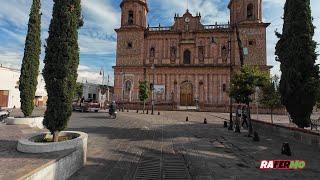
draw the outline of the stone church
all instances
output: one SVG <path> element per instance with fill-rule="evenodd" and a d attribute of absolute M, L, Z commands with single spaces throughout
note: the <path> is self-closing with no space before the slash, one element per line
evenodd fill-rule
<path fill-rule="evenodd" d="M 244 64 L 259 66 L 262 70 L 269 71 L 266 58 L 266 29 L 269 24 L 262 21 L 262 0 L 230 0 L 228 7 L 230 11 L 230 20 L 226 19 L 226 23 L 222 24 L 217 22 L 207 25 L 201 23 L 201 12 L 192 15 L 187 9 L 183 15 L 175 14 L 173 17 L 175 22 L 170 26 L 163 26 L 149 27 L 147 16 L 149 12 L 147 0 L 123 0 L 120 5 L 122 11 L 121 16 L 121 27 L 115 30 L 117 34 L 117 41 L 116 64 L 113 68 L 115 77 L 114 88 L 114 99 L 118 102 L 131 103 L 135 103 L 139 102 L 139 82 L 146 80 L 149 84 L 153 83 L 155 88 L 154 95 L 155 103 L 159 105 L 170 105 L 174 104 L 178 107 L 200 105 L 204 107 L 224 106 L 229 104 L 228 90 L 229 86 L 231 69 L 235 70 L 239 68 L 240 64 L 240 59 L 236 28 L 237 27 L 243 47 L 244 59 Z"/>

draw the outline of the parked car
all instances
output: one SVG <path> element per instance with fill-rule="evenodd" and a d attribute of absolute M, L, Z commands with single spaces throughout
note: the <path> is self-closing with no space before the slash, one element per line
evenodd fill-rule
<path fill-rule="evenodd" d="M 79 101 L 74 101 L 72 105 L 74 111 L 87 112 L 98 112 L 100 109 L 100 103 L 96 101 L 91 99 L 88 99 L 81 102 L 81 100 Z"/>
<path fill-rule="evenodd" d="M 0 108 L 0 122 L 2 122 L 5 118 L 9 117 L 11 111 L 9 110 L 5 110 Z"/>

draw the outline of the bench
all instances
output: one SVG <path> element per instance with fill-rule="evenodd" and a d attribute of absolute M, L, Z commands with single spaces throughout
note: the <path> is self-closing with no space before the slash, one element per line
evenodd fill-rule
<path fill-rule="evenodd" d="M 320 118 L 318 119 L 311 119 L 311 131 L 314 127 L 316 131 L 317 129 L 318 131 L 318 127 L 320 127 Z"/>

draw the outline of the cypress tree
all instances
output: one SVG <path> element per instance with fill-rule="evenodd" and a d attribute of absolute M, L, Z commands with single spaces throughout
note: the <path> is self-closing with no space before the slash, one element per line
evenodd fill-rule
<path fill-rule="evenodd" d="M 25 43 L 24 56 L 22 61 L 21 72 L 19 80 L 20 99 L 21 105 L 21 109 L 25 117 L 27 117 L 31 115 L 33 111 L 34 107 L 34 102 L 35 94 L 37 86 L 37 81 L 39 70 L 39 58 L 41 51 L 41 19 L 40 6 L 41 8 L 40 0 L 33 0 L 33 1 L 29 17 L 28 30 Z"/>
<path fill-rule="evenodd" d="M 49 29 L 49 36 L 47 40 L 46 53 L 44 63 L 45 61 L 45 66 L 43 72 L 46 84 L 46 88 L 48 93 L 48 98 L 47 107 L 43 124 L 53 135 L 53 140 L 58 142 L 59 132 L 65 129 L 72 113 L 72 100 L 74 96 L 76 88 L 77 72 L 79 61 L 78 30 L 82 26 L 81 13 L 81 0 L 54 0 L 53 14 Z"/>
<path fill-rule="evenodd" d="M 310 126 L 310 116 L 316 101 L 316 95 L 319 82 L 319 69 L 315 62 L 317 58 L 316 49 L 316 43 L 313 39 L 314 31 L 314 27 L 312 23 L 312 19 L 310 5 L 310 0 L 287 0 L 285 4 L 284 13 L 284 22 L 282 34 L 276 33 L 279 39 L 279 40 L 276 46 L 276 53 L 277 59 L 281 64 L 281 70 L 282 74 L 280 84 L 280 91 L 282 98 L 282 102 L 286 107 L 294 123 L 302 128 Z"/>

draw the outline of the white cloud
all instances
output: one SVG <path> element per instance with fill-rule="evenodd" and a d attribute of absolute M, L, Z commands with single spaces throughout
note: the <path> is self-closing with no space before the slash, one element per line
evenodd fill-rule
<path fill-rule="evenodd" d="M 103 77 L 101 73 L 100 75 L 100 70 L 95 70 L 97 71 L 91 70 L 93 69 L 88 66 L 82 65 L 80 65 L 78 69 L 78 82 L 86 82 L 98 84 L 102 84 Z M 114 80 L 112 74 L 113 76 L 113 72 L 109 72 L 107 71 L 105 72 L 104 73 L 105 77 L 104 78 L 104 84 L 107 85 L 108 83 L 108 75 L 110 75 L 109 78 L 109 85 L 113 85 Z"/>
<path fill-rule="evenodd" d="M 9 52 L 11 51 L 6 51 L 2 52 L 0 49 L 0 64 L 1 64 L 6 67 L 17 69 L 20 69 L 21 64 L 23 56 L 24 55 L 13 51 Z"/>
<path fill-rule="evenodd" d="M 114 28 L 119 26 L 120 22 L 120 12 L 115 10 L 110 3 L 110 1 L 100 0 L 83 0 L 82 3 L 83 12 L 85 20 L 85 26 L 89 28 L 89 29 L 95 27 L 93 28 L 97 29 L 97 27 L 101 29 L 105 32 L 112 33 L 114 33 Z"/>
<path fill-rule="evenodd" d="M 88 54 L 111 54 L 115 52 L 116 47 L 116 43 L 115 41 L 107 40 L 100 38 L 92 37 L 89 35 L 81 35 L 80 33 L 79 40 L 79 41 L 81 53 Z"/>

